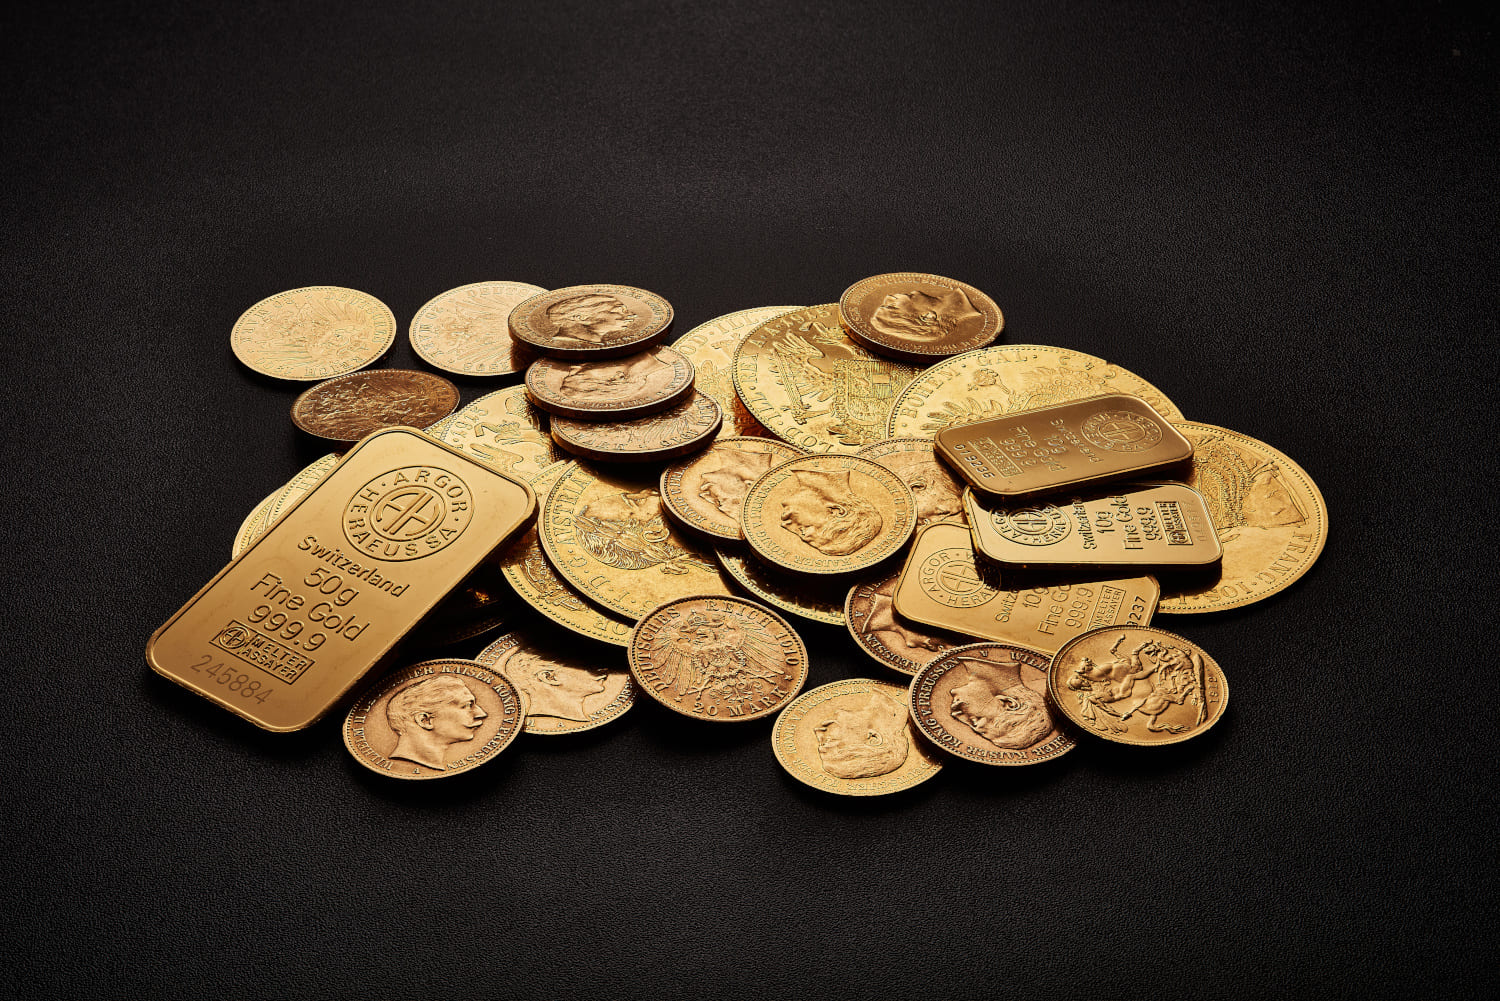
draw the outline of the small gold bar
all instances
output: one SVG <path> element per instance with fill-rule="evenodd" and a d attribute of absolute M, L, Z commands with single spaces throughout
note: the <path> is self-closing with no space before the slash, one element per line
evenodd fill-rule
<path fill-rule="evenodd" d="M 536 499 L 530 487 L 410 428 L 398 427 L 369 434 L 240 557 L 231 562 L 162 626 L 149 640 L 145 656 L 152 669 L 269 731 L 302 730 L 328 711 L 354 684 L 388 658 L 401 638 L 508 538 L 535 517 Z"/>
<path fill-rule="evenodd" d="M 1054 580 L 1016 589 L 1001 589 L 995 571 L 978 568 L 969 530 L 961 525 L 938 522 L 919 531 L 892 598 L 896 611 L 909 619 L 976 638 L 1019 645 L 1048 655 L 1054 653 L 1073 637 L 1096 627 L 1126 624 L 1148 625 L 1161 595 L 1159 583 L 1149 575 L 1121 579 L 1061 582 Z"/>
<path fill-rule="evenodd" d="M 991 560 L 1014 567 L 1129 568 L 1146 569 L 1201 568 L 1220 562 L 1223 550 L 1203 497 L 1192 487 L 1179 483 L 1131 483 L 1072 496 L 1060 495 L 1043 501 L 1003 503 L 981 501 L 971 489 L 964 492 L 964 503 L 976 551 Z"/>
<path fill-rule="evenodd" d="M 1144 400 L 1125 394 L 1106 394 L 1082 400 L 1012 413 L 1005 417 L 949 428 L 936 435 L 936 450 L 978 493 L 999 498 L 1015 498 L 1123 478 L 1138 478 L 1140 474 L 1190 460 L 1194 450 L 1190 442 Z"/>

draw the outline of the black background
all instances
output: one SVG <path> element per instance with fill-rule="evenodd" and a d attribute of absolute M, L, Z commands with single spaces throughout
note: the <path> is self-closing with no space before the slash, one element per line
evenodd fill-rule
<path fill-rule="evenodd" d="M 816 5 L 741 3 L 56 5 L 4 25 L 5 617 L 0 714 L 6 722 L 4 987 L 19 997 L 137 985 L 159 995 L 1009 995 L 1465 995 L 1494 980 L 1494 632 L 1494 620 L 1495 48 L 1491 27 L 1452 5 L 1131 4 Z M 1282 448 L 1319 481 L 1332 515 L 1327 551 L 1300 584 L 1239 612 L 1158 619 L 1212 651 L 1232 683 L 1229 713 L 1209 735 L 1160 754 L 1091 746 L 1030 770 L 951 766 L 924 787 L 880 801 L 839 801 L 799 786 L 775 764 L 765 724 L 705 729 L 647 703 L 581 740 L 526 739 L 471 777 L 409 789 L 368 774 L 346 756 L 333 718 L 300 735 L 266 735 L 146 671 L 146 637 L 223 564 L 243 514 L 322 450 L 297 438 L 286 411 L 301 386 L 258 379 L 232 359 L 227 333 L 240 311 L 271 292 L 318 283 L 362 288 L 391 305 L 402 332 L 385 365 L 419 367 L 403 335 L 414 310 L 439 291 L 476 280 L 638 284 L 672 300 L 681 331 L 742 307 L 831 301 L 861 276 L 905 269 L 952 274 L 991 292 L 1006 312 L 1005 341 L 1055 344 L 1110 358 L 1157 384 L 1191 418 L 1234 428 Z M 808 625 L 815 683 L 882 673 L 837 630 Z"/>

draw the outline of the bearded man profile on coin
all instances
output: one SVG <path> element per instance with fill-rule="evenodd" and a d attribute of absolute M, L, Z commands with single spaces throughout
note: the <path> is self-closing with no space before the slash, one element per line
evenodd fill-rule
<path fill-rule="evenodd" d="M 555 328 L 554 341 L 562 346 L 575 347 L 602 346 L 607 335 L 623 330 L 635 319 L 634 315 L 621 300 L 611 295 L 600 293 L 589 293 L 559 301 L 546 309 L 545 315 Z"/>
<path fill-rule="evenodd" d="M 873 328 L 893 338 L 920 341 L 944 339 L 960 339 L 975 335 L 984 324 L 983 314 L 975 308 L 963 290 L 957 288 L 925 290 L 915 288 L 908 292 L 890 294 L 872 311 L 869 322 Z"/>
<path fill-rule="evenodd" d="M 747 492 L 752 483 L 771 468 L 772 454 L 747 452 L 736 449 L 723 449 L 719 452 L 720 462 L 717 468 L 702 473 L 698 497 L 732 519 L 738 519 Z"/>
<path fill-rule="evenodd" d="M 857 552 L 879 536 L 884 526 L 879 510 L 870 502 L 857 495 L 850 486 L 850 471 L 794 470 L 798 488 L 782 501 L 781 526 L 827 556 L 843 556 Z"/>
<path fill-rule="evenodd" d="M 397 736 L 396 748 L 386 756 L 393 759 L 405 759 L 440 771 L 447 766 L 449 749 L 452 745 L 475 740 L 476 730 L 488 714 L 477 702 L 473 693 L 464 682 L 450 675 L 425 678 L 403 689 L 391 698 L 386 709 L 388 723 Z"/>
<path fill-rule="evenodd" d="M 581 402 L 605 402 L 643 395 L 654 389 L 661 389 L 673 379 L 673 367 L 661 361 L 653 351 L 612 363 L 591 362 L 577 365 L 563 377 L 559 389 L 560 395 Z"/>
<path fill-rule="evenodd" d="M 837 708 L 833 716 L 816 727 L 817 750 L 822 768 L 829 774 L 841 779 L 863 779 L 887 774 L 901 767 L 907 759 L 910 749 L 907 733 L 908 717 L 906 708 L 892 699 L 877 692 L 871 694 L 866 703 L 852 708 Z"/>
<path fill-rule="evenodd" d="M 528 651 L 520 650 L 504 665 L 504 673 L 529 699 L 527 716 L 547 716 L 578 721 L 587 721 L 592 718 L 583 703 L 590 697 L 604 692 L 607 686 L 608 673 L 602 669 L 582 669 L 551 662 Z"/>
<path fill-rule="evenodd" d="M 1036 745 L 1054 729 L 1054 723 L 1046 707 L 1044 696 L 1025 685 L 1020 676 L 1020 666 L 1017 662 L 1001 663 L 971 658 L 962 658 L 968 679 L 951 689 L 951 715 L 989 743 L 1004 749 L 1022 749 Z"/>

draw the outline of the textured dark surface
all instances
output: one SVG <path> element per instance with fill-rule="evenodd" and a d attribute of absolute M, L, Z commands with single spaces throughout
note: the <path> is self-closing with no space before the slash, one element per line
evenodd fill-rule
<path fill-rule="evenodd" d="M 777 3 L 172 6 L 58 5 L 6 24 L 3 191 L 6 357 L 4 714 L 9 734 L 0 992 L 28 997 L 141 987 L 158 996 L 800 995 L 851 996 L 1468 995 L 1494 979 L 1494 635 L 1493 533 L 1496 52 L 1491 28 L 1453 7 L 1075 4 L 813 7 Z M 1229 714 L 1209 736 L 1161 753 L 1090 747 L 1027 771 L 951 765 L 929 784 L 887 801 L 837 801 L 799 786 L 777 768 L 764 724 L 704 729 L 648 704 L 581 740 L 526 739 L 468 779 L 407 789 L 368 775 L 346 757 L 332 719 L 303 735 L 264 735 L 145 670 L 146 636 L 221 566 L 243 514 L 321 450 L 298 439 L 286 413 L 299 388 L 256 378 L 233 360 L 226 335 L 239 312 L 268 293 L 309 284 L 352 285 L 388 302 L 404 333 L 385 365 L 415 367 L 404 324 L 437 291 L 481 279 L 638 284 L 672 300 L 680 330 L 741 307 L 830 301 L 861 276 L 906 268 L 953 275 L 989 291 L 1006 311 L 1005 341 L 1055 344 L 1109 357 L 1162 387 L 1190 418 L 1229 426 L 1281 447 L 1322 484 L 1333 534 L 1315 570 L 1284 594 L 1237 612 L 1158 619 L 1210 649 L 1231 679 Z M 838 630 L 808 626 L 814 683 L 881 674 Z"/>

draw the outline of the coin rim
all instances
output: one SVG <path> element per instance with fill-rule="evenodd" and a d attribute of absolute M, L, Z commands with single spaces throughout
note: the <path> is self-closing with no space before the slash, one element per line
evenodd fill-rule
<path fill-rule="evenodd" d="M 538 289 L 542 292 L 548 291 L 531 283 L 497 280 L 470 283 L 447 290 L 430 299 L 417 310 L 408 326 L 408 340 L 415 354 L 429 365 L 452 374 L 471 377 L 487 377 L 515 374 L 535 359 L 524 359 L 522 365 L 508 368 L 479 370 L 458 368 L 438 360 L 424 349 L 418 338 L 417 327 L 419 321 L 423 321 L 425 312 L 440 300 L 454 294 L 477 288 L 486 289 L 492 286 L 517 286 L 529 289 Z M 518 344 L 519 348 L 527 354 L 533 354 L 530 345 Z M 507 334 L 509 337 L 509 324 L 507 315 Z M 512 360 L 517 355 L 513 349 Z"/>
<path fill-rule="evenodd" d="M 354 438 L 342 437 L 316 430 L 304 422 L 306 418 L 299 413 L 309 398 L 331 383 L 384 374 L 414 376 L 420 379 L 436 380 L 438 389 L 445 389 L 451 393 L 452 403 L 447 412 L 418 430 L 425 430 L 450 417 L 457 411 L 461 396 L 458 387 L 448 379 L 434 373 L 410 369 L 383 369 L 363 369 L 324 379 L 300 393 L 293 401 L 290 411 L 291 420 L 298 429 L 313 437 L 340 444 L 354 444 L 369 434 L 387 427 L 402 426 L 413 426 L 408 424 L 384 425 L 374 428 Z"/>
<path fill-rule="evenodd" d="M 736 523 L 736 534 L 729 534 L 686 505 L 685 500 L 681 500 L 680 480 L 690 463 L 711 452 L 721 444 L 748 441 L 758 443 L 767 443 L 774 447 L 787 449 L 797 453 L 798 457 L 806 455 L 804 451 L 775 438 L 740 435 L 725 437 L 717 437 L 701 450 L 673 462 L 664 468 L 659 478 L 658 488 L 664 506 L 684 527 L 698 532 L 716 542 L 722 540 L 733 542 L 744 542 L 743 529 Z M 668 492 L 668 479 L 674 473 L 678 474 L 678 489 Z"/>
<path fill-rule="evenodd" d="M 989 347 L 998 339 L 1004 328 L 1004 315 L 997 303 L 990 296 L 969 283 L 937 274 L 912 272 L 892 272 L 867 277 L 854 283 L 843 292 L 838 301 L 840 322 L 849 336 L 874 351 L 891 355 L 899 360 L 930 364 L 935 360 Z M 970 338 L 971 343 L 948 350 L 924 351 L 905 342 L 881 341 L 879 331 L 862 329 L 846 312 L 846 305 L 861 287 L 875 281 L 895 279 L 909 276 L 937 286 L 945 282 L 961 287 L 972 299 L 977 298 L 988 304 L 995 312 L 995 328 L 986 338 L 982 333 L 975 338 Z"/>
<path fill-rule="evenodd" d="M 532 385 L 534 372 L 549 362 L 566 362 L 579 360 L 542 357 L 536 359 L 527 367 L 523 382 L 526 396 L 533 405 L 553 416 L 595 422 L 609 422 L 648 416 L 671 408 L 695 391 L 696 369 L 691 360 L 670 345 L 655 344 L 635 354 L 644 354 L 651 351 L 668 351 L 677 356 L 677 360 L 672 362 L 675 383 L 678 378 L 676 368 L 679 362 L 687 367 L 687 373 L 680 385 L 674 385 L 663 396 L 632 405 L 601 403 L 590 405 L 571 405 L 563 398 L 546 397 Z M 601 362 L 617 359 L 599 358 L 594 360 Z"/>
<path fill-rule="evenodd" d="M 629 421 L 610 422 L 594 421 L 577 421 L 571 418 L 555 417 L 550 423 L 550 434 L 559 447 L 577 456 L 598 461 L 616 463 L 649 462 L 673 459 L 699 451 L 704 447 L 704 442 L 713 440 L 722 426 L 724 417 L 722 409 L 713 398 L 693 389 L 688 401 L 690 404 L 700 398 L 712 406 L 717 416 L 708 430 L 685 442 L 658 450 L 627 452 L 599 449 L 571 440 L 559 428 L 560 422 L 566 427 L 570 421 L 581 427 L 629 423 Z M 645 420 L 661 416 L 663 412 L 634 419 Z"/>
<path fill-rule="evenodd" d="M 877 645 L 870 635 L 855 628 L 853 621 L 853 604 L 856 593 L 863 588 L 873 588 L 888 577 L 898 585 L 903 570 L 899 569 L 892 573 L 869 577 L 855 582 L 849 589 L 845 597 L 843 623 L 858 647 L 874 661 L 909 678 L 915 676 L 926 664 L 918 665 L 911 671 L 893 662 L 897 655 L 882 644 L 878 644 L 879 649 L 885 650 L 890 659 L 877 652 Z M 959 638 L 951 630 L 917 622 L 940 634 L 942 639 Z M 892 611 L 904 618 L 909 618 L 894 608 L 894 587 L 892 596 Z M 965 644 L 953 644 L 950 648 Z M 942 654 L 934 654 L 934 659 Z"/>
<path fill-rule="evenodd" d="M 839 625 L 844 620 L 830 615 L 826 617 L 813 614 L 806 610 L 783 603 L 784 599 L 774 597 L 758 588 L 750 581 L 738 573 L 730 561 L 732 559 L 745 563 L 757 557 L 733 551 L 730 546 L 714 546 L 714 553 L 725 573 L 754 597 L 778 609 L 811 621 L 832 625 Z M 779 568 L 767 568 L 779 572 L 786 572 Z"/>
<path fill-rule="evenodd" d="M 671 331 L 675 316 L 671 303 L 659 294 L 633 286 L 613 284 L 572 285 L 550 290 L 524 300 L 513 308 L 507 324 L 512 336 L 541 355 L 555 358 L 596 359 L 600 360 L 637 353 L 664 340 Z M 559 347 L 525 337 L 517 328 L 515 316 L 525 308 L 536 309 L 535 301 L 546 296 L 563 294 L 576 295 L 591 292 L 611 292 L 625 289 L 628 295 L 646 300 L 658 300 L 664 309 L 664 318 L 659 327 L 633 341 L 616 343 L 608 346 L 583 348 Z"/>
<path fill-rule="evenodd" d="M 352 374 L 370 366 L 384 357 L 395 343 L 397 328 L 395 316 L 388 305 L 376 297 L 360 290 L 341 286 L 307 286 L 286 290 L 264 297 L 246 309 L 237 319 L 230 332 L 231 349 L 236 358 L 249 369 L 269 378 L 294 382 L 319 382 L 342 375 Z M 349 368 L 311 376 L 293 376 L 273 374 L 252 364 L 241 352 L 242 324 L 251 312 L 266 302 L 279 297 L 299 292 L 329 291 L 350 292 L 365 297 L 385 312 L 385 316 L 389 319 L 390 335 L 379 351 L 367 360 Z"/>
<path fill-rule="evenodd" d="M 529 722 L 532 716 L 529 712 L 523 716 L 522 728 L 523 732 L 540 736 L 560 736 L 597 729 L 618 719 L 633 706 L 638 688 L 634 677 L 627 668 L 625 684 L 617 696 L 596 712 L 603 713 L 613 711 L 605 718 L 598 720 L 591 719 L 582 725 L 575 720 L 564 721 L 567 725 L 559 729 L 533 729 Z M 517 628 L 490 641 L 474 658 L 476 662 L 483 663 L 498 673 L 504 674 L 503 669 L 499 668 L 492 662 L 482 660 L 492 649 L 508 640 L 514 640 L 517 645 L 524 639 L 524 628 Z"/>
<path fill-rule="evenodd" d="M 779 711 L 772 732 L 773 753 L 784 771 L 790 776 L 810 787 L 829 794 L 849 796 L 874 796 L 894 794 L 914 787 L 928 781 L 942 771 L 945 763 L 939 754 L 934 754 L 917 727 L 911 726 L 914 736 L 912 744 L 924 752 L 924 757 L 931 767 L 914 775 L 913 780 L 887 789 L 871 790 L 860 790 L 833 788 L 812 781 L 800 774 L 783 757 L 781 736 L 784 731 L 782 720 L 784 715 L 803 699 L 807 699 L 825 690 L 852 685 L 869 684 L 893 689 L 903 694 L 897 701 L 906 703 L 910 720 L 909 692 L 901 685 L 879 679 L 849 678 L 833 682 L 802 692 Z M 868 780 L 840 779 L 835 776 L 829 776 L 830 781 L 855 783 Z"/>

